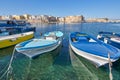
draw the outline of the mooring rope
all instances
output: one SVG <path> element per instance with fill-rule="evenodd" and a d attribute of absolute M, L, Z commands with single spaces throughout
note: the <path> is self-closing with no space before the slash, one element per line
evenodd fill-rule
<path fill-rule="evenodd" d="M 109 67 L 109 72 L 110 70 L 109 75 L 110 80 L 113 80 L 112 71 L 112 66 L 111 68 L 112 64 L 112 63 L 110 59 L 110 53 L 108 53 L 108 57 Z"/>
<path fill-rule="evenodd" d="M 6 69 L 9 64 L 8 62 L 7 64 L 0 72 L 1 73 Z"/>
<path fill-rule="evenodd" d="M 6 73 L 8 78 L 9 73 L 11 73 L 12 71 L 12 65 L 11 67 L 13 60 L 15 51 L 15 47 L 13 50 L 12 56 L 10 60 L 9 65 L 7 69 L 2 75 L 0 78 L 0 80 L 5 76 Z"/>

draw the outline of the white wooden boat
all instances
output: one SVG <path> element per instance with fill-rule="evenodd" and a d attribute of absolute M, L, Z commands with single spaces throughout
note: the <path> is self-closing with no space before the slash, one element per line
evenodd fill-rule
<path fill-rule="evenodd" d="M 113 62 L 114 62 L 119 59 L 120 55 L 120 50 L 110 45 L 104 43 L 98 40 L 97 39 L 90 36 L 84 33 L 74 32 L 75 33 L 71 33 L 69 39 L 70 46 L 75 53 L 87 59 L 93 63 L 98 67 L 106 64 L 109 63 L 108 55 L 110 55 L 110 61 Z"/>
<path fill-rule="evenodd" d="M 59 31 L 55 31 L 53 32 L 49 32 L 44 34 L 43 37 L 44 38 L 37 39 L 37 38 L 26 41 L 16 45 L 16 47 L 15 47 L 18 52 L 22 53 L 27 56 L 31 58 L 33 58 L 43 53 L 51 51 L 55 49 L 61 44 L 62 40 L 63 33 Z"/>

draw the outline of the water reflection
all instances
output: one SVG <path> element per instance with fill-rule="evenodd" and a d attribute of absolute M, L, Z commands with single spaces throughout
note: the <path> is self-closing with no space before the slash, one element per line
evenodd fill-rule
<path fill-rule="evenodd" d="M 89 69 L 81 62 L 83 61 L 79 61 L 81 60 L 75 55 L 74 54 L 72 50 L 71 49 L 70 47 L 69 49 L 71 61 L 72 66 L 76 72 L 76 76 L 77 75 L 79 79 L 84 79 L 88 80 L 86 79 L 91 80 L 98 80 L 98 77 L 94 74 L 91 73 L 93 72 L 89 71 Z M 77 72 L 82 72 L 80 73 Z M 79 70 L 79 68 L 80 68 L 80 69 Z"/>
<path fill-rule="evenodd" d="M 33 25 L 36 26 L 36 30 L 35 37 L 40 37 L 40 32 L 44 33 L 48 31 L 60 30 L 60 31 L 64 32 L 63 45 L 57 49 L 51 52 L 43 54 L 32 60 L 31 60 L 26 56 L 20 53 L 16 53 L 12 65 L 13 69 L 12 73 L 10 77 L 14 79 L 12 80 L 109 80 L 109 72 L 108 65 L 98 68 L 97 68 L 87 60 L 82 57 L 81 57 L 76 54 L 70 49 L 69 48 L 69 40 L 68 42 L 69 37 L 69 33 L 76 31 L 81 32 L 88 33 L 88 34 L 93 36 L 96 37 L 99 31 L 109 31 L 117 33 L 119 33 L 120 29 L 120 24 L 102 23 L 84 23 L 80 24 L 49 24 L 51 25 L 45 24 L 43 25 L 39 24 Z M 5 49 L 0 50 L 0 72 L 1 70 L 2 71 L 9 62 L 14 47 L 10 47 Z M 112 70 L 114 80 L 119 80 L 120 78 L 120 60 L 116 61 L 118 62 L 113 63 Z M 1 71 L 0 75 L 3 73 Z M 5 78 L 3 80 L 7 78 L 5 76 Z"/>
<path fill-rule="evenodd" d="M 71 61 L 72 66 L 76 71 L 76 76 L 77 74 L 79 79 L 78 80 L 82 79 L 83 80 L 109 80 L 108 74 L 104 72 L 107 71 L 103 68 L 97 68 L 89 61 L 88 61 L 82 57 L 73 52 L 71 48 L 69 46 L 69 50 Z M 99 75 L 102 74 L 104 75 Z"/>
<path fill-rule="evenodd" d="M 50 74 L 48 73 L 51 72 L 53 63 L 55 59 L 56 56 L 59 55 L 59 52 L 61 48 L 61 47 L 60 45 L 57 49 L 51 52 L 46 53 L 42 54 L 36 58 L 35 59 L 31 59 L 24 55 L 20 53 L 15 54 L 15 58 L 14 58 L 12 66 L 13 67 L 12 76 L 11 74 L 12 78 L 12 79 L 17 80 L 30 80 L 37 79 L 41 79 L 43 78 L 44 80 L 45 75 L 46 75 Z"/>
<path fill-rule="evenodd" d="M 14 46 L 10 46 L 12 47 L 8 47 L 6 48 L 0 49 L 0 58 L 2 58 L 6 56 L 11 55 L 14 48 Z"/>

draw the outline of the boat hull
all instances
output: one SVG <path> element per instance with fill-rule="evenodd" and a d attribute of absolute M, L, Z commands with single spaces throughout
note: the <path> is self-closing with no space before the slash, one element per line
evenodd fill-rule
<path fill-rule="evenodd" d="M 105 38 L 103 37 L 99 38 L 98 39 L 102 41 L 103 41 L 103 42 L 111 45 L 120 49 L 120 43 L 113 41 L 109 39 L 105 40 Z"/>
<path fill-rule="evenodd" d="M 62 42 L 62 38 L 63 37 L 59 38 L 58 42 L 52 45 L 45 47 L 39 48 L 35 48 L 31 50 L 32 49 L 24 50 L 16 50 L 19 52 L 29 57 L 29 58 L 33 58 L 37 56 L 46 52 L 49 52 L 55 50 Z M 17 46 L 16 47 L 17 49 Z"/>
<path fill-rule="evenodd" d="M 120 49 L 120 43 L 110 40 L 108 40 L 108 44 L 109 44 L 116 47 Z"/>
<path fill-rule="evenodd" d="M 96 67 L 99 67 L 108 63 L 109 62 L 108 58 L 97 56 L 83 51 L 78 49 L 73 46 L 72 45 L 70 42 L 70 46 L 72 49 L 76 54 L 85 58 L 92 62 L 92 63 L 96 65 Z M 116 60 L 111 59 L 111 62 L 115 62 Z"/>
<path fill-rule="evenodd" d="M 28 40 L 34 37 L 34 33 L 32 31 L 32 33 L 24 35 L 24 33 L 20 34 L 13 35 L 7 36 L 5 36 L 4 39 L 0 40 L 0 49 L 5 48 L 10 46 L 15 45 L 26 40 Z M 18 37 L 14 37 L 12 36 L 16 36 L 19 35 Z M 28 33 L 30 32 L 25 32 Z M 9 38 L 7 38 L 8 36 Z M 10 38 L 10 37 L 11 37 L 12 38 Z M 2 38 L 3 38 L 3 37 L 2 37 Z"/>
<path fill-rule="evenodd" d="M 98 34 L 97 38 L 105 43 L 109 44 L 116 47 L 120 49 L 120 35 L 115 33 L 109 32 L 99 32 L 99 34 Z M 118 38 L 118 40 L 116 40 L 113 38 Z"/>

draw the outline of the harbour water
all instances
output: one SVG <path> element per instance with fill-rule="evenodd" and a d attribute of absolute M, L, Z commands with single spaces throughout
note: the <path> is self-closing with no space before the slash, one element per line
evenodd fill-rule
<path fill-rule="evenodd" d="M 120 23 L 82 23 L 78 24 L 48 24 L 50 25 L 44 24 L 45 25 L 41 24 L 32 25 L 36 27 L 36 30 L 35 37 L 39 38 L 40 37 L 40 33 L 46 33 L 44 32 L 59 30 L 63 32 L 64 33 L 63 44 L 58 48 L 55 50 L 41 55 L 34 59 L 30 59 L 24 55 L 20 53 L 15 52 L 12 64 L 12 69 L 9 75 L 5 75 L 2 79 L 3 80 L 9 79 L 14 80 L 109 80 L 109 69 L 108 65 L 103 66 L 99 68 L 97 68 L 87 60 L 77 55 L 73 52 L 69 46 L 68 38 L 70 32 L 74 32 L 75 31 L 88 33 L 88 34 L 93 36 L 96 37 L 99 31 L 108 31 L 113 32 L 120 33 Z M 0 77 L 6 71 L 11 57 L 14 46 L 0 50 Z M 114 63 L 113 64 L 112 69 L 113 79 L 116 80 L 120 80 L 120 60 L 119 60 Z"/>

